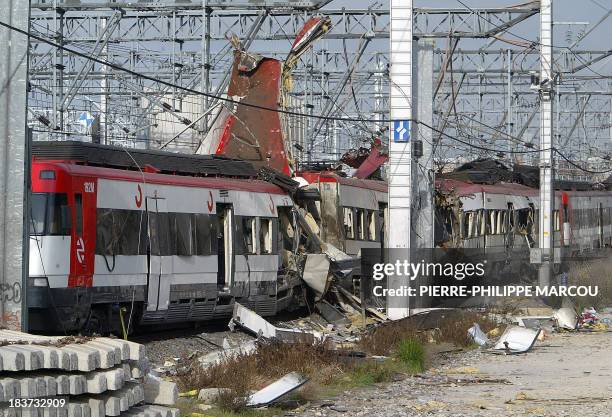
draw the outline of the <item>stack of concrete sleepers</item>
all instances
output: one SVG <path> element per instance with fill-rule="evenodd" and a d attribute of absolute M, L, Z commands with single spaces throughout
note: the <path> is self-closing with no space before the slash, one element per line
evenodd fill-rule
<path fill-rule="evenodd" d="M 177 385 L 146 378 L 142 365 L 145 361 L 144 346 L 133 342 L 103 337 L 90 338 L 82 337 L 57 337 L 41 336 L 7 330 L 0 330 L 0 416 L 57 417 L 103 417 L 107 416 L 144 417 L 179 417 L 179 410 L 166 407 L 174 404 L 178 395 Z"/>

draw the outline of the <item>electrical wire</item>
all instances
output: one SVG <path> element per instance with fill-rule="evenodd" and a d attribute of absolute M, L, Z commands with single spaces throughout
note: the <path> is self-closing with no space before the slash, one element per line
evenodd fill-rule
<path fill-rule="evenodd" d="M 587 62 L 583 61 L 581 57 L 574 51 L 568 46 L 561 46 L 552 44 L 548 45 L 542 44 L 541 42 L 532 40 L 516 34 L 506 29 L 506 33 L 510 34 L 516 37 L 525 41 L 529 42 L 534 45 L 538 45 L 542 47 L 550 47 L 556 49 L 564 49 L 568 50 L 571 54 L 587 68 L 592 72 L 597 75 L 603 78 L 607 78 L 607 77 L 594 70 Z M 489 19 L 479 14 L 472 8 L 467 5 L 461 0 L 455 0 L 459 3 L 465 7 L 469 10 L 476 14 L 477 17 L 489 23 L 499 29 L 503 28 Z"/>
<path fill-rule="evenodd" d="M 280 113 L 296 116 L 303 116 L 316 119 L 344 121 L 349 122 L 362 122 L 366 121 L 373 122 L 386 122 L 379 120 L 364 120 L 361 118 L 349 118 L 328 116 L 313 114 L 302 114 L 302 113 L 248 103 L 232 99 L 228 97 L 219 96 L 185 87 L 131 70 L 118 65 L 59 44 L 6 23 L 0 20 L 0 26 L 4 27 L 19 33 L 27 37 L 60 49 L 77 56 L 128 74 L 164 85 L 168 87 L 182 90 L 192 94 L 199 95 L 223 101 L 237 105 L 241 105 L 255 109 Z"/>
<path fill-rule="evenodd" d="M 239 104 L 256 109 L 297 116 L 326 120 L 332 120 L 363 123 L 367 121 L 378 123 L 389 123 L 393 120 L 382 120 L 378 119 L 372 120 L 360 118 L 349 118 L 300 113 L 276 108 L 272 108 L 239 101 L 229 98 L 199 91 L 158 79 L 154 77 L 142 74 L 123 67 L 61 45 L 40 36 L 35 35 L 26 31 L 4 22 L 0 21 L 0 25 L 11 30 L 19 33 L 27 37 L 60 49 L 80 57 L 131 75 L 194 94 L 216 99 L 234 104 Z M 572 161 L 558 150 L 554 148 L 537 150 L 513 151 L 490 148 L 473 144 L 462 140 L 457 137 L 448 134 L 422 121 L 414 119 L 406 119 L 404 120 L 420 124 L 450 139 L 463 144 L 471 148 L 478 149 L 483 151 L 510 154 L 523 154 L 536 153 L 551 150 L 555 151 L 565 160 L 573 166 L 585 172 L 597 174 L 607 173 L 612 171 L 592 171 L 580 166 Z M 517 35 L 511 32 L 507 31 L 508 33 L 527 41 L 545 46 L 540 43 Z M 499 28 L 495 23 L 481 16 L 478 16 L 482 19 Z M 476 12 L 460 0 L 456 0 L 465 7 L 474 12 Z M 555 47 L 569 49 L 580 61 L 580 59 L 569 47 Z M 603 76 L 594 71 L 598 75 Z"/>

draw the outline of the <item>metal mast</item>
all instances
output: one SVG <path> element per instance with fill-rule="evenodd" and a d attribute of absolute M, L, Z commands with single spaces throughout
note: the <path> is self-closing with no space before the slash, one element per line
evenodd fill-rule
<path fill-rule="evenodd" d="M 411 238 L 412 168 L 411 136 L 414 129 L 413 116 L 413 0 L 391 0 L 390 37 L 390 113 L 391 120 L 389 147 L 389 201 L 388 241 L 387 247 L 394 252 L 398 259 L 392 259 L 388 261 L 403 260 L 410 260 Z M 393 320 L 400 319 L 409 315 L 409 297 L 388 296 L 387 301 L 387 316 Z M 399 288 L 409 282 L 406 277 L 396 276 L 388 276 L 388 289 Z"/>
<path fill-rule="evenodd" d="M 541 263 L 539 273 L 539 286 L 546 286 L 550 285 L 551 265 L 554 261 L 553 244 L 553 217 L 554 191 L 552 186 L 553 180 L 553 158 L 552 141 L 553 137 L 552 120 L 553 115 L 552 104 L 554 85 L 552 64 L 553 60 L 553 51 L 552 44 L 553 40 L 552 25 L 552 0 L 541 0 L 540 23 L 540 102 L 540 198 L 539 221 L 539 243 Z"/>

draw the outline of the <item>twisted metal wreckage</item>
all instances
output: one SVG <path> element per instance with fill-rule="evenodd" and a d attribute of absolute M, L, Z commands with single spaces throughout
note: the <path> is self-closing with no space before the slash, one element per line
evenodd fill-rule
<path fill-rule="evenodd" d="M 247 52 L 238 40 L 232 39 L 234 58 L 227 94 L 234 102 L 221 105 L 210 121 L 210 130 L 197 151 L 200 154 L 215 154 L 248 161 L 255 166 L 266 179 L 294 195 L 294 219 L 282 214 L 280 221 L 283 233 L 292 239 L 297 232 L 300 236 L 294 240 L 293 251 L 283 251 L 283 265 L 293 272 L 294 278 L 303 282 L 314 292 L 317 310 L 329 317 L 341 318 L 341 314 L 335 306 L 323 300 L 334 281 L 350 285 L 351 279 L 359 274 L 358 247 L 348 251 L 341 237 L 343 233 L 337 219 L 342 215 L 337 197 L 332 205 L 324 203 L 325 192 L 316 186 L 305 186 L 295 160 L 292 148 L 299 148 L 292 138 L 291 118 L 296 116 L 291 110 L 292 71 L 301 56 L 310 48 L 312 44 L 331 29 L 331 20 L 327 17 L 316 17 L 308 20 L 298 34 L 285 61 L 278 60 Z M 354 178 L 362 181 L 376 171 L 388 159 L 381 149 L 382 144 L 378 140 L 359 161 L 348 162 L 351 155 L 347 154 L 347 165 L 355 167 Z M 341 299 L 347 311 L 350 303 L 357 309 L 362 301 L 342 294 L 339 290 L 334 290 L 334 305 Z M 376 185 L 376 191 L 366 190 L 368 194 L 386 192 L 386 185 L 381 181 L 364 180 Z M 374 316 L 382 320 L 385 316 L 373 309 L 369 309 Z M 378 209 L 380 197 L 369 197 Z"/>

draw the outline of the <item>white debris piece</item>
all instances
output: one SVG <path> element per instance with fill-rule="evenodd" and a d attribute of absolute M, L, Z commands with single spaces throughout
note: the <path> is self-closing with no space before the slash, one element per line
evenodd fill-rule
<path fill-rule="evenodd" d="M 276 327 L 251 310 L 238 303 L 234 303 L 233 317 L 228 325 L 232 330 L 236 324 L 247 329 L 259 337 L 271 339 L 275 338 L 284 342 L 293 343 L 299 342 L 306 343 L 312 343 L 323 340 L 323 335 L 315 331 L 304 331 L 297 329 L 288 329 Z"/>
<path fill-rule="evenodd" d="M 495 350 L 501 350 L 510 353 L 521 353 L 526 352 L 532 348 L 541 330 L 537 330 L 516 326 L 508 326 L 494 347 Z"/>
<path fill-rule="evenodd" d="M 480 346 L 485 346 L 488 342 L 489 344 L 489 340 L 485 333 L 481 330 L 480 326 L 476 323 L 474 323 L 474 325 L 469 329 L 468 330 L 468 336 L 472 338 L 476 344 L 477 343 Z"/>
<path fill-rule="evenodd" d="M 268 405 L 272 403 L 281 397 L 305 384 L 309 379 L 295 371 L 284 376 L 280 379 L 253 394 L 249 397 L 247 405 L 252 407 Z"/>
<path fill-rule="evenodd" d="M 576 329 L 577 323 L 578 323 L 576 311 L 572 308 L 568 307 L 564 307 L 557 310 L 553 313 L 553 317 L 556 321 L 559 328 L 567 329 L 572 330 Z"/>

